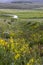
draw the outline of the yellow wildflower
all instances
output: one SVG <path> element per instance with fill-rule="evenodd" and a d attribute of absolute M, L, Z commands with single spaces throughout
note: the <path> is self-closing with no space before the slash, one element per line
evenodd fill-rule
<path fill-rule="evenodd" d="M 15 53 L 18 53 L 18 50 L 15 49 Z"/>
<path fill-rule="evenodd" d="M 6 42 L 2 39 L 0 39 L 0 45 L 4 45 L 5 43 Z"/>
<path fill-rule="evenodd" d="M 27 65 L 30 65 L 28 62 Z"/>
<path fill-rule="evenodd" d="M 11 49 L 14 49 L 14 43 L 11 43 Z"/>
<path fill-rule="evenodd" d="M 5 46 L 9 43 L 5 42 L 4 45 Z"/>
<path fill-rule="evenodd" d="M 12 37 L 10 39 L 11 44 L 12 43 L 14 42 L 14 41 Z"/>
<path fill-rule="evenodd" d="M 16 55 L 15 56 L 16 61 L 20 56 L 20 54 L 18 54 Z"/>
<path fill-rule="evenodd" d="M 34 58 L 31 58 L 29 62 L 33 62 L 32 63 L 34 62 Z"/>
<path fill-rule="evenodd" d="M 18 45 L 17 41 L 16 44 L 17 45 Z"/>
<path fill-rule="evenodd" d="M 33 65 L 34 59 L 33 57 L 32 60 L 31 58 L 27 64 L 28 65 Z"/>

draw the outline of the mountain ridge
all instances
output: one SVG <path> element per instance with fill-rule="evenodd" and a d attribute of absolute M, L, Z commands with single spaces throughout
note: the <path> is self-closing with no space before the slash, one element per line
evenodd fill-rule
<path fill-rule="evenodd" d="M 43 0 L 15 0 L 17 1 L 14 0 L 10 2 L 24 2 L 24 3 L 28 2 L 32 3 L 33 2 L 41 2 L 39 3 L 43 2 Z"/>

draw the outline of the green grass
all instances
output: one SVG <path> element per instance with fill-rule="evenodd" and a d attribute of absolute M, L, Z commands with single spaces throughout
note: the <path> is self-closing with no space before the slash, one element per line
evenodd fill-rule
<path fill-rule="evenodd" d="M 43 11 L 41 11 L 35 10 L 37 11 L 33 10 L 14 10 L 4 9 L 0 9 L 0 14 L 2 14 L 0 17 L 0 58 L 1 56 L 0 61 L 0 65 L 12 65 L 12 63 L 15 63 L 13 65 L 30 65 L 28 64 L 35 65 L 43 65 L 43 58 L 42 53 L 43 55 L 43 49 L 40 51 L 39 45 L 42 45 L 43 47 L 43 19 L 41 19 L 39 18 L 43 18 Z M 19 16 L 19 19 L 17 20 L 15 20 L 11 21 L 13 20 L 9 17 L 3 16 L 3 14 L 15 14 Z M 21 49 L 22 47 L 23 51 L 21 52 L 20 48 Z M 15 56 L 16 56 L 20 58 L 14 59 L 16 58 L 15 57 Z M 19 57 L 18 54 L 20 54 L 20 57 Z M 30 17 L 30 21 L 29 19 Z M 35 17 L 35 21 L 34 19 Z M 39 19 L 37 19 L 38 17 Z M 6 43 L 7 41 L 7 45 Z M 4 43 L 4 47 L 3 45 Z"/>
<path fill-rule="evenodd" d="M 8 10 L 10 9 L 6 10 L 7 9 L 3 10 L 4 9 L 0 10 L 0 14 L 13 14 L 14 16 L 14 14 L 18 15 L 20 19 L 28 19 L 31 18 L 29 19 L 37 18 L 35 19 L 39 18 L 43 18 L 43 11 L 41 9 L 40 11 L 36 10 L 37 11 L 33 10 Z"/>

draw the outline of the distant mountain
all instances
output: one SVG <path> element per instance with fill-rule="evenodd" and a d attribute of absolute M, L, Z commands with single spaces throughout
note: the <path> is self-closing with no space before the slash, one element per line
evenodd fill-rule
<path fill-rule="evenodd" d="M 30 1 L 13 1 L 10 3 L 33 3 Z"/>
<path fill-rule="evenodd" d="M 38 2 L 42 3 L 43 1 L 43 0 L 14 0 L 10 2 L 13 3 L 29 3 Z"/>

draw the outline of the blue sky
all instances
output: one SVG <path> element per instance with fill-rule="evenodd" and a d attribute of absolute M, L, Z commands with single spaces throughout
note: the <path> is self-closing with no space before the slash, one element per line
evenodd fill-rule
<path fill-rule="evenodd" d="M 38 3 L 38 1 L 41 2 L 43 1 L 43 0 L 0 0 L 0 4 L 2 1 L 2 3 L 6 2 L 17 1 L 37 1 Z"/>
<path fill-rule="evenodd" d="M 0 2 L 4 3 L 5 2 L 10 2 L 14 0 L 0 0 Z M 17 0 L 15 0 L 15 1 L 16 1 Z"/>

